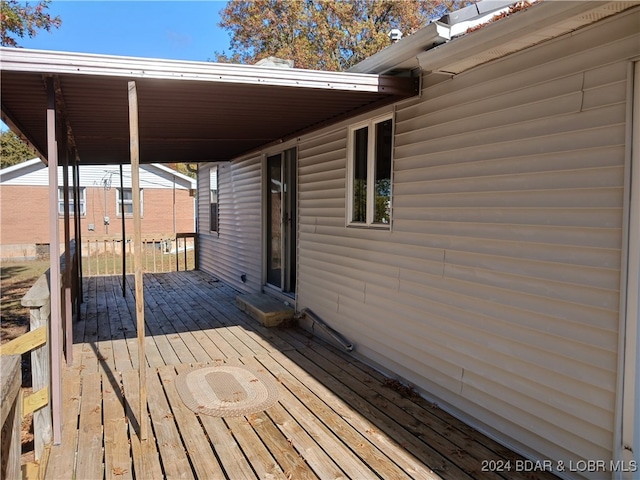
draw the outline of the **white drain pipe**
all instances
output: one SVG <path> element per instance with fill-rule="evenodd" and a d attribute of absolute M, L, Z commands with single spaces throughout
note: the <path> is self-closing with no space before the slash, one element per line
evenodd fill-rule
<path fill-rule="evenodd" d="M 344 336 L 335 330 L 309 309 L 305 308 L 299 313 L 299 318 L 307 317 L 313 321 L 312 328 L 313 329 L 316 323 L 341 346 L 350 352 L 354 349 L 353 344 L 347 340 Z"/>

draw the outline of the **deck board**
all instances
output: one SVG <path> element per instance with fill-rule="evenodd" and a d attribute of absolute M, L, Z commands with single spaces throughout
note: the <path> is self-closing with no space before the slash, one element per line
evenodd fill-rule
<path fill-rule="evenodd" d="M 181 401 L 175 386 L 176 370 L 171 366 L 165 366 L 159 368 L 159 374 L 164 386 L 169 402 L 172 406 L 173 415 L 177 423 L 183 439 L 185 447 L 192 461 L 195 473 L 198 478 L 224 478 L 224 473 L 215 456 L 206 434 L 203 431 L 197 418 Z"/>
<path fill-rule="evenodd" d="M 133 477 L 125 411 L 122 394 L 119 382 L 112 384 L 108 382 L 103 384 L 103 389 L 102 394 L 103 398 L 104 432 L 104 453 L 105 477 L 110 480 L 119 479 L 125 480 L 134 478 Z"/>
<path fill-rule="evenodd" d="M 481 471 L 482 460 L 521 458 L 423 399 L 410 397 L 388 386 L 386 377 L 348 353 L 333 347 L 296 328 L 265 328 L 235 306 L 235 289 L 201 272 L 177 272 L 162 274 L 145 274 L 145 339 L 148 399 L 147 408 L 139 412 L 134 283 L 132 275 L 126 278 L 126 296 L 122 298 L 121 276 L 85 277 L 81 320 L 74 323 L 74 363 L 65 370 L 63 390 L 64 410 L 62 444 L 52 447 L 46 478 L 144 479 L 148 478 L 283 479 L 376 479 L 455 480 L 525 478 L 551 479 L 556 477 L 543 473 L 502 476 Z M 184 405 L 174 384 L 177 375 L 195 366 L 226 364 L 258 367 L 277 380 L 280 399 L 268 410 L 242 417 L 220 418 L 195 414 Z M 142 441 L 138 438 L 139 422 L 146 422 L 149 439 Z"/>

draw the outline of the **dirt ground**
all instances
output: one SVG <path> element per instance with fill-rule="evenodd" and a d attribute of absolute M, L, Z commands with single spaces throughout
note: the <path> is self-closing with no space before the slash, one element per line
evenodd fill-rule
<path fill-rule="evenodd" d="M 0 312 L 0 344 L 3 344 L 27 332 L 29 328 L 29 310 L 21 305 L 21 299 L 31 287 L 37 278 L 45 272 L 49 266 L 48 258 L 23 262 L 11 262 L 3 261 L 0 265 L 0 291 L 1 295 Z M 33 461 L 33 446 L 32 415 L 27 415 L 22 424 L 22 464 Z M 24 354 L 22 359 L 23 387 L 26 393 L 31 393 L 31 373 L 30 354 Z"/>

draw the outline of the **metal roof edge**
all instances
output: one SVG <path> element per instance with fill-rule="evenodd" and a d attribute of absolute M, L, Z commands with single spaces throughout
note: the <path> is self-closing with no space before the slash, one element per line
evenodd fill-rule
<path fill-rule="evenodd" d="M 175 170 L 171 168 L 158 163 L 151 163 L 150 165 L 169 174 L 174 175 L 185 182 L 188 182 L 191 186 L 195 188 L 196 180 Z M 181 162 L 176 162 L 179 163 Z M 141 167 L 142 169 L 142 164 Z"/>
<path fill-rule="evenodd" d="M 424 51 L 438 46 L 448 41 L 462 28 L 466 28 L 488 20 L 494 15 L 506 9 L 519 0 L 482 0 L 461 9 L 448 13 L 412 34 L 407 36 L 364 60 L 347 70 L 349 72 L 382 74 L 396 68 L 400 64 L 415 58 Z M 419 67 L 416 59 L 414 67 Z"/>
<path fill-rule="evenodd" d="M 447 39 L 439 35 L 439 29 L 437 23 L 431 23 L 413 34 L 403 38 L 396 43 L 391 45 L 371 56 L 363 60 L 347 70 L 347 72 L 360 73 L 373 73 L 378 74 L 389 71 L 402 62 L 412 59 L 425 50 L 426 46 L 432 46 L 443 43 Z"/>
<path fill-rule="evenodd" d="M 71 74 L 76 75 L 117 76 L 134 79 L 145 78 L 262 85 L 339 90 L 348 91 L 393 94 L 406 94 L 407 86 L 406 82 L 394 83 L 396 78 L 385 78 L 377 74 L 349 72 L 330 72 L 317 70 L 273 68 L 249 65 L 142 58 L 80 53 L 0 47 L 0 71 L 33 72 L 51 75 Z"/>
<path fill-rule="evenodd" d="M 38 157 L 22 162 L 0 169 L 0 179 L 4 175 L 14 173 L 22 169 L 26 169 L 31 167 L 39 163 L 43 166 L 46 166 L 42 160 Z"/>
<path fill-rule="evenodd" d="M 510 7 L 505 1 L 486 0 L 475 4 L 479 13 L 478 18 L 467 14 L 458 19 L 455 11 L 364 60 L 351 68 L 351 72 L 384 74 L 412 60 L 413 68 L 450 74 L 456 74 L 480 64 L 551 39 L 640 4 L 638 0 L 619 1 L 591 0 L 534 0 L 524 11 L 517 11 L 498 21 L 490 21 L 493 16 Z M 467 34 L 465 26 L 484 25 L 476 31 Z M 493 9 L 483 8 L 482 5 L 496 7 Z M 473 8 L 469 6 L 457 12 Z M 508 44 L 508 48 L 497 48 Z M 512 0 L 511 5 L 519 3 Z"/>
<path fill-rule="evenodd" d="M 422 70 L 454 75 L 489 61 L 504 57 L 510 54 L 558 37 L 621 12 L 629 8 L 640 5 L 639 0 L 627 1 L 605 1 L 585 0 L 579 1 L 545 0 L 534 3 L 528 8 L 486 25 L 476 31 L 453 39 L 448 43 L 423 52 L 417 57 Z"/>

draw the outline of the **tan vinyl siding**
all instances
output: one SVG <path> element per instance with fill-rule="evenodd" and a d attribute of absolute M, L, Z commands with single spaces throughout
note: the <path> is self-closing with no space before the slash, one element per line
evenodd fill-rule
<path fill-rule="evenodd" d="M 219 197 L 218 201 L 219 217 L 218 232 L 209 232 L 209 195 L 202 195 L 199 201 L 200 255 L 200 268 L 219 277 L 242 290 L 251 291 L 258 291 L 262 286 L 261 241 L 262 217 L 261 200 L 262 196 L 261 181 L 261 155 L 232 162 L 219 163 L 218 170 Z M 199 191 L 209 193 L 209 168 L 201 168 Z M 242 273 L 246 274 L 247 282 L 243 284 L 240 278 Z"/>
<path fill-rule="evenodd" d="M 396 106 L 391 232 L 345 227 L 347 124 L 318 137 L 302 139 L 299 148 L 299 247 L 298 308 L 309 307 L 354 343 L 357 352 L 407 380 L 502 441 L 537 458 L 559 460 L 612 459 L 618 353 L 619 293 L 623 220 L 626 95 L 628 60 L 640 54 L 637 11 L 477 68 L 445 81 L 437 73 L 424 78 L 421 98 Z"/>

